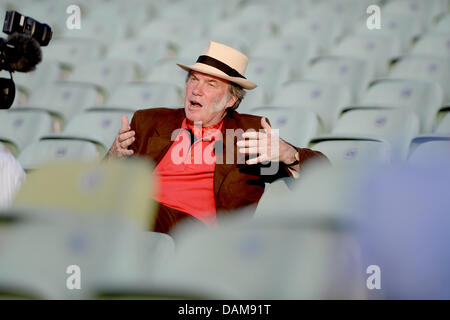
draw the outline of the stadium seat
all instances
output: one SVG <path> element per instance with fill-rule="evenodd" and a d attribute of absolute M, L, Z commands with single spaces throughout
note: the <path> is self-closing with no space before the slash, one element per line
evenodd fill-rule
<path fill-rule="evenodd" d="M 325 19 L 312 15 L 306 15 L 306 17 L 294 19 L 286 23 L 281 29 L 281 33 L 283 36 L 294 37 L 304 37 L 309 38 L 312 42 L 316 43 L 319 49 L 319 53 L 324 54 L 329 52 L 334 43 L 342 34 L 342 26 L 341 22 L 332 17 Z"/>
<path fill-rule="evenodd" d="M 50 60 L 57 61 L 71 68 L 73 68 L 86 61 L 98 59 L 103 55 L 103 49 L 100 43 L 92 39 L 73 38 L 75 39 L 67 38 L 61 38 L 59 39 L 52 39 L 49 46 L 41 48 L 44 57 L 44 61 Z"/>
<path fill-rule="evenodd" d="M 408 156 L 410 142 L 412 138 L 419 134 L 420 123 L 416 114 L 411 110 L 395 109 L 365 108 L 363 109 L 353 109 L 342 114 L 333 129 L 332 134 L 338 136 L 364 136 L 370 138 L 376 138 L 388 141 L 391 146 L 392 161 L 401 162 L 406 160 Z"/>
<path fill-rule="evenodd" d="M 118 43 L 110 47 L 108 51 L 107 58 L 112 59 L 124 59 L 132 61 L 139 66 L 141 75 L 143 77 L 147 74 L 150 68 L 159 60 L 171 57 L 170 48 L 170 43 L 164 39 L 148 37 L 143 37 L 138 39 L 134 39 Z"/>
<path fill-rule="evenodd" d="M 121 288 L 126 284 L 140 282 L 148 278 L 150 274 L 160 268 L 165 268 L 167 260 L 172 256 L 174 249 L 173 241 L 168 235 L 152 232 L 144 232 L 129 223 L 115 219 L 110 215 L 110 220 L 103 217 L 84 217 L 76 212 L 60 209 L 55 211 L 54 217 L 48 221 L 30 221 L 14 224 L 2 231 L 2 242 L 0 246 L 0 285 L 2 289 L 0 295 L 2 299 L 53 299 L 64 300 L 95 299 L 102 290 L 115 285 Z M 81 290 L 69 290 L 77 287 L 75 276 L 78 272 Z M 42 215 L 39 210 L 33 209 L 35 216 Z"/>
<path fill-rule="evenodd" d="M 264 89 L 260 87 L 255 88 L 255 89 L 247 91 L 244 98 L 240 104 L 237 110 L 237 112 L 242 113 L 251 113 L 251 110 L 254 108 L 265 105 L 267 103 L 266 98 L 267 94 L 266 96 Z"/>
<path fill-rule="evenodd" d="M 53 61 L 49 59 L 46 59 L 40 63 L 36 67 L 36 69 L 30 72 L 24 73 L 19 72 L 14 74 L 13 78 L 16 84 L 16 91 L 22 91 L 27 98 L 34 92 L 38 92 L 42 89 L 56 81 L 63 80 L 67 77 L 67 72 L 63 71 L 61 63 L 57 61 Z"/>
<path fill-rule="evenodd" d="M 136 64 L 132 61 L 120 59 L 105 59 L 99 60 L 89 61 L 79 65 L 75 68 L 67 80 L 71 82 L 79 82 L 92 85 L 104 95 L 107 97 L 120 85 L 127 82 L 138 80 L 138 76 Z"/>
<path fill-rule="evenodd" d="M 357 108 L 365 106 L 372 108 L 377 107 L 403 108 L 413 110 L 418 115 L 421 125 L 421 132 L 431 132 L 433 128 L 436 117 L 442 103 L 442 91 L 439 85 L 430 81 L 426 81 L 414 79 L 396 79 L 382 79 L 372 82 L 368 90 L 366 95 Z M 351 106 L 346 109 L 353 109 Z"/>
<path fill-rule="evenodd" d="M 354 0 L 348 0 L 344 1 L 336 0 L 331 0 L 327 1 L 323 1 L 316 4 L 307 15 L 313 16 L 319 18 L 323 20 L 334 19 L 342 24 L 344 34 L 350 30 L 350 29 L 362 15 L 364 15 L 367 4 L 365 7 L 364 1 Z"/>
<path fill-rule="evenodd" d="M 437 34 L 442 34 L 447 35 L 449 34 L 450 26 L 450 13 L 448 13 L 444 15 L 437 21 L 437 23 L 430 28 L 430 33 Z"/>
<path fill-rule="evenodd" d="M 165 107 L 171 107 L 183 105 L 184 100 L 183 98 L 182 89 L 178 86 L 173 84 L 161 82 L 132 82 L 120 86 L 111 96 L 106 105 L 100 108 L 131 110 L 143 109 L 147 108 L 164 106 Z"/>
<path fill-rule="evenodd" d="M 413 46 L 411 51 L 411 55 L 426 55 L 440 57 L 450 59 L 450 27 L 447 35 L 439 34 L 425 34 L 421 37 L 419 39 Z"/>
<path fill-rule="evenodd" d="M 186 71 L 177 66 L 177 63 L 184 63 L 184 60 L 180 61 L 180 59 L 172 58 L 170 59 L 165 59 L 157 62 L 150 70 L 145 80 L 151 82 L 163 82 L 172 84 L 184 88 L 187 75 Z M 186 61 L 186 65 L 190 65 L 194 63 L 194 61 Z"/>
<path fill-rule="evenodd" d="M 87 161 L 98 161 L 105 155 L 104 151 L 95 144 L 89 141 L 65 139 L 56 139 L 46 138 L 30 144 L 20 153 L 18 160 L 24 169 L 24 170 L 29 171 L 39 168 L 48 163 L 72 160 Z"/>
<path fill-rule="evenodd" d="M 74 29 L 65 28 L 63 35 L 64 38 L 76 38 L 87 39 L 95 41 L 106 47 L 117 41 L 123 41 L 132 34 L 131 28 L 127 21 L 118 18 L 119 14 L 109 15 L 107 13 L 107 9 L 103 8 L 104 13 L 99 9 L 95 15 L 90 15 L 81 20 L 83 25 L 78 29 L 74 28 Z M 66 19 L 68 17 L 66 13 Z"/>
<path fill-rule="evenodd" d="M 406 54 L 410 49 L 411 44 L 414 38 L 421 33 L 417 24 L 411 24 L 411 18 L 406 15 L 402 14 L 391 14 L 383 11 L 381 21 L 381 25 L 380 29 L 367 29 L 366 19 L 368 18 L 363 18 L 362 20 L 355 24 L 352 33 L 354 34 L 370 36 L 382 35 L 383 36 L 395 36 L 401 44 L 401 49 L 402 53 Z"/>
<path fill-rule="evenodd" d="M 0 110 L 0 140 L 11 153 L 17 157 L 20 152 L 29 144 L 47 134 L 51 133 L 53 130 L 51 117 L 47 112 L 38 110 L 22 110 L 19 108 L 13 108 L 8 110 Z"/>
<path fill-rule="evenodd" d="M 351 138 L 347 137 L 336 137 L 313 138 L 310 142 L 310 147 L 314 150 L 319 151 L 326 155 L 331 162 L 333 166 L 341 167 L 342 166 L 361 166 L 373 164 L 383 164 L 391 162 L 391 151 L 390 144 L 386 141 L 379 139 L 362 138 L 356 137 Z"/>
<path fill-rule="evenodd" d="M 287 63 L 283 60 L 271 58 L 267 58 L 249 57 L 249 61 L 246 72 L 246 78 L 251 79 L 260 87 L 263 88 L 264 92 L 266 95 L 265 100 L 270 102 L 275 92 L 280 89 L 281 85 L 289 79 L 289 69 Z"/>
<path fill-rule="evenodd" d="M 205 34 L 205 26 L 198 21 L 193 24 L 190 16 L 183 16 L 185 17 L 169 18 L 159 18 L 152 21 L 143 27 L 137 35 L 136 39 L 143 37 L 157 37 L 170 42 L 177 46 L 182 48 L 184 45 L 193 40 L 203 38 Z M 189 28 L 185 27 L 189 25 Z"/>
<path fill-rule="evenodd" d="M 266 117 L 270 121 L 272 129 L 279 129 L 279 136 L 288 142 L 298 147 L 306 147 L 311 138 L 317 134 L 319 125 L 317 115 L 309 110 L 290 107 L 280 107 L 276 106 L 272 107 L 259 107 L 251 110 L 251 114 L 262 116 Z"/>
<path fill-rule="evenodd" d="M 108 151 L 121 127 L 121 116 L 126 115 L 130 122 L 134 112 L 118 110 L 104 110 L 100 108 L 98 109 L 92 109 L 78 114 L 71 119 L 63 131 L 59 133 L 55 133 L 50 135 L 46 135 L 45 137 L 59 138 L 76 139 L 90 141 L 99 144 L 103 147 L 103 154 Z"/>
<path fill-rule="evenodd" d="M 22 109 L 24 108 L 32 110 L 44 110 L 48 112 L 58 121 L 59 121 L 62 127 L 76 114 L 89 107 L 102 104 L 102 98 L 99 94 L 96 89 L 88 84 L 81 83 L 61 82 L 57 82 L 52 85 L 49 85 L 33 93 L 28 101 L 27 105 L 19 107 Z M 55 131 L 59 131 L 61 129 L 57 127 Z"/>
<path fill-rule="evenodd" d="M 450 162 L 450 135 L 441 135 L 438 134 L 434 135 L 427 135 L 419 136 L 413 139 L 411 143 L 410 150 L 410 154 L 408 160 L 409 163 L 416 165 L 432 166 L 437 164 L 446 165 Z"/>
<path fill-rule="evenodd" d="M 114 217 L 123 222 L 130 221 L 142 230 L 150 230 L 154 222 L 155 202 L 151 200 L 151 195 L 155 191 L 151 174 L 153 165 L 147 160 L 132 158 L 119 160 L 109 160 L 98 163 L 91 161 L 70 160 L 43 165 L 39 169 L 29 172 L 25 181 L 13 202 L 13 208 L 32 210 L 34 209 L 53 210 L 39 216 L 44 220 L 50 223 L 59 217 L 57 214 L 58 210 L 67 210 L 87 217 L 102 216 L 109 219 Z"/>
<path fill-rule="evenodd" d="M 450 88 L 448 84 L 450 83 L 450 58 L 439 58 L 427 56 L 403 56 L 392 67 L 389 77 L 396 78 L 417 79 L 434 81 L 442 86 L 444 94 L 444 104 L 450 104 Z"/>
<path fill-rule="evenodd" d="M 258 16 L 249 18 L 237 15 L 221 21 L 211 28 L 209 35 L 210 39 L 215 39 L 216 37 L 220 37 L 232 35 L 238 35 L 246 41 L 252 46 L 264 39 L 269 38 L 274 34 L 275 30 L 274 24 L 265 17 L 267 16 Z"/>
<path fill-rule="evenodd" d="M 345 86 L 338 84 L 319 81 L 307 80 L 301 80 L 299 81 L 294 81 L 284 84 L 282 88 L 277 92 L 272 102 L 273 105 L 284 106 L 291 106 L 309 109 L 318 115 L 325 132 L 330 132 L 341 110 L 351 102 L 351 97 L 349 89 Z"/>
<path fill-rule="evenodd" d="M 375 70 L 375 76 L 377 77 L 386 76 L 388 69 L 390 60 L 399 56 L 401 51 L 399 40 L 395 36 L 381 35 L 350 35 L 342 39 L 343 40 L 331 49 L 331 54 L 340 56 L 339 55 L 365 59 L 369 63 L 374 64 Z"/>
<path fill-rule="evenodd" d="M 357 103 L 362 98 L 366 91 L 369 83 L 372 79 L 374 75 L 374 71 L 373 66 L 366 61 L 360 58 L 331 56 L 326 57 L 320 57 L 313 60 L 311 68 L 305 72 L 304 79 L 311 80 L 317 80 L 346 85 L 351 92 L 352 96 L 352 102 Z"/>
<path fill-rule="evenodd" d="M 280 59 L 288 65 L 290 70 L 289 77 L 291 79 L 299 78 L 308 65 L 310 60 L 317 54 L 317 47 L 315 42 L 308 38 L 299 36 L 291 36 L 289 37 L 285 36 L 267 40 L 265 39 L 257 44 L 250 52 L 252 57 L 256 57 Z"/>
<path fill-rule="evenodd" d="M 174 236 L 177 248 L 174 258 L 165 269 L 160 269 L 152 275 L 152 280 L 147 286 L 148 296 L 168 298 L 201 299 L 337 299 L 363 298 L 363 287 L 365 282 L 361 280 L 358 261 L 358 249 L 344 232 L 337 231 L 327 224 L 309 224 L 305 221 L 272 219 L 261 218 L 248 221 L 236 218 L 222 223 L 220 228 L 201 230 L 195 228 L 179 230 Z M 248 276 L 249 271 L 253 276 Z M 347 258 L 337 259 L 343 256 Z"/>
<path fill-rule="evenodd" d="M 415 21 L 418 25 L 420 29 L 418 30 L 422 31 L 426 30 L 431 24 L 434 18 L 442 12 L 442 0 L 432 0 L 425 2 L 418 0 L 397 0 L 395 1 L 391 1 L 387 3 L 383 6 L 383 12 L 390 14 L 400 14 L 407 15 L 411 21 Z"/>
<path fill-rule="evenodd" d="M 450 114 L 448 111 L 442 118 L 439 122 L 434 132 L 438 134 L 450 134 Z"/>

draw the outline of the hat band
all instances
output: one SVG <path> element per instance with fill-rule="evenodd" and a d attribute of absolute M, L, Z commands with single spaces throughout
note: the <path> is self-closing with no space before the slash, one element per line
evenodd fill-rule
<path fill-rule="evenodd" d="M 226 64 L 216 59 L 209 56 L 204 55 L 200 55 L 196 62 L 208 65 L 220 70 L 226 74 L 231 77 L 237 77 L 241 78 L 246 79 L 243 75 L 241 75 L 238 71 Z"/>

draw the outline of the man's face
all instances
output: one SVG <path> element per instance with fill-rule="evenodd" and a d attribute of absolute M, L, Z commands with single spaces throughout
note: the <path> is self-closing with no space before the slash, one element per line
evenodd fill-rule
<path fill-rule="evenodd" d="M 226 113 L 226 109 L 234 105 L 237 99 L 229 93 L 229 82 L 220 78 L 195 71 L 192 71 L 186 83 L 186 88 L 184 106 L 187 119 L 193 122 L 201 122 L 204 127 L 215 125 L 220 122 Z"/>

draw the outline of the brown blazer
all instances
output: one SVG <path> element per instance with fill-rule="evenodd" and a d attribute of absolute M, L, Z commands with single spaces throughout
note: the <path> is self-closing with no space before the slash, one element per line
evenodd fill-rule
<path fill-rule="evenodd" d="M 216 146 L 224 146 L 216 149 L 216 159 L 223 159 L 222 163 L 216 162 L 214 177 L 214 193 L 217 212 L 228 212 L 241 207 L 248 207 L 254 210 L 264 191 L 265 182 L 271 182 L 281 177 L 287 177 L 291 175 L 284 164 L 280 163 L 278 171 L 274 175 L 266 176 L 259 174 L 263 165 L 253 165 L 237 164 L 238 155 L 236 143 L 238 139 L 233 137 L 231 132 L 225 129 L 241 129 L 245 131 L 252 128 L 257 131 L 261 129 L 261 117 L 243 114 L 234 111 L 227 114 L 224 120 L 222 131 L 223 141 L 222 145 L 216 142 Z M 174 130 L 180 128 L 185 115 L 184 109 L 155 108 L 136 111 L 129 126 L 136 132 L 135 136 L 136 140 L 130 147 L 136 155 L 142 155 L 150 158 L 156 165 L 161 160 L 172 144 L 171 137 Z M 322 153 L 304 148 L 298 148 L 301 164 L 312 157 L 323 157 Z M 226 157 L 234 160 L 232 164 L 227 164 Z"/>

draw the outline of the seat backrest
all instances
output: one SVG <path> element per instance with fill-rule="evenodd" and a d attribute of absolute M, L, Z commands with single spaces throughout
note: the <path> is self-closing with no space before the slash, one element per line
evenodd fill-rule
<path fill-rule="evenodd" d="M 43 139 L 45 140 L 40 140 L 29 145 L 20 153 L 18 160 L 25 170 L 29 170 L 36 169 L 49 162 L 73 160 L 86 161 L 98 161 L 104 155 L 99 152 L 98 148 L 94 143 L 80 140 L 60 139 Z"/>
<path fill-rule="evenodd" d="M 362 59 L 347 57 L 330 56 L 328 57 L 321 57 L 314 60 L 310 69 L 306 71 L 304 79 L 317 80 L 346 85 L 352 94 L 352 102 L 356 103 L 361 99 L 374 75 L 373 65 Z"/>
<path fill-rule="evenodd" d="M 337 121 L 332 133 L 337 136 L 344 135 L 355 135 L 373 137 L 389 141 L 392 148 L 392 159 L 398 161 L 403 161 L 407 158 L 410 142 L 413 137 L 419 134 L 419 120 L 414 111 L 401 109 L 378 109 L 355 109 L 344 113 Z"/>
<path fill-rule="evenodd" d="M 319 125 L 317 117 L 313 112 L 309 110 L 290 107 L 260 107 L 252 110 L 252 114 L 263 116 L 270 120 L 272 129 L 278 129 L 280 137 L 290 143 L 298 147 L 306 147 L 311 138 L 317 134 Z"/>
<path fill-rule="evenodd" d="M 389 163 L 391 160 L 391 152 L 389 143 L 380 140 L 360 139 L 356 138 L 352 139 L 341 139 L 337 138 L 335 139 L 330 139 L 318 142 L 312 145 L 312 149 L 319 151 L 326 155 L 331 162 L 333 166 L 361 166 L 379 163 L 377 164 Z"/>
<path fill-rule="evenodd" d="M 323 125 L 325 132 L 330 132 L 341 110 L 351 102 L 351 95 L 349 89 L 345 86 L 338 84 L 320 81 L 306 80 L 295 81 L 284 84 L 282 88 L 277 92 L 272 102 L 273 105 L 284 106 L 292 106 L 309 109 L 318 115 Z"/>

